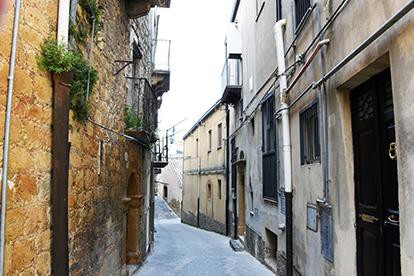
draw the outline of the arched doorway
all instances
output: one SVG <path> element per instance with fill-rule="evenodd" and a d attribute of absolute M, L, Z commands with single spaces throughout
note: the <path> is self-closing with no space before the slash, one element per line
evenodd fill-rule
<path fill-rule="evenodd" d="M 128 181 L 127 196 L 129 198 L 127 214 L 126 244 L 126 264 L 140 264 L 139 239 L 140 210 L 139 198 L 140 200 L 140 192 L 138 179 L 136 174 L 133 172 L 130 176 Z"/>

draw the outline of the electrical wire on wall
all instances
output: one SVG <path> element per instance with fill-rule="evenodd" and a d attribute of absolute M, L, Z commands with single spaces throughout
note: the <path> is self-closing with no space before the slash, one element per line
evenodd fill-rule
<path fill-rule="evenodd" d="M 269 92 L 264 93 L 264 94 L 251 113 L 247 116 L 247 110 L 253 103 L 258 96 L 266 85 L 274 78 L 274 83 L 283 75 L 289 76 L 293 74 L 295 70 L 306 58 L 313 45 L 318 41 L 320 37 L 324 35 L 329 28 L 338 16 L 344 9 L 351 0 L 343 0 L 335 10 L 331 17 L 327 21 L 305 50 L 294 63 L 287 67 L 284 72 L 278 73 L 278 69 L 276 68 L 262 86 L 255 94 L 243 110 L 242 112 L 245 116 L 239 127 L 235 130 L 229 138 L 232 138 L 237 135 L 238 131 L 247 123 L 248 123 L 252 116 L 254 116 L 261 104 L 263 100 Z M 312 89 L 315 84 L 313 84 L 305 89 L 305 91 L 301 93 L 299 97 L 294 100 L 295 105 L 299 99 L 303 97 L 308 91 Z M 285 54 L 286 57 L 297 39 L 300 33 L 298 33 L 289 47 Z M 274 84 L 273 88 L 278 89 Z M 274 115 L 277 115 L 281 112 L 278 112 Z M 290 104 L 289 107 L 293 105 L 294 104 Z"/>

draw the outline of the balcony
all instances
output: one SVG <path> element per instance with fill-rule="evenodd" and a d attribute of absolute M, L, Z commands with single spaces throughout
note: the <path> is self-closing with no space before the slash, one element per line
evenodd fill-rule
<path fill-rule="evenodd" d="M 155 154 L 153 162 L 152 160 L 153 168 L 156 169 L 160 169 L 165 168 L 168 164 L 168 142 L 164 145 L 161 144 L 159 140 L 155 146 Z"/>
<path fill-rule="evenodd" d="M 136 18 L 147 15 L 151 8 L 156 6 L 165 8 L 169 8 L 170 6 L 170 0 L 125 0 L 126 8 L 129 18 Z"/>
<path fill-rule="evenodd" d="M 222 102 L 230 104 L 236 104 L 240 101 L 241 97 L 242 81 L 242 70 L 241 55 L 230 55 L 226 61 L 222 73 L 222 89 L 223 93 L 222 98 Z"/>
<path fill-rule="evenodd" d="M 152 76 L 152 85 L 154 92 L 157 97 L 162 96 L 164 93 L 169 91 L 170 87 L 170 52 L 171 40 L 157 40 L 155 49 L 155 55 L 153 68 L 154 68 Z"/>
<path fill-rule="evenodd" d="M 134 137 L 142 143 L 148 145 L 155 143 L 158 139 L 155 133 L 157 126 L 157 118 L 158 100 L 148 80 L 144 78 L 136 79 L 133 91 L 130 91 L 131 97 L 127 99 L 127 103 L 125 113 L 125 134 Z"/>

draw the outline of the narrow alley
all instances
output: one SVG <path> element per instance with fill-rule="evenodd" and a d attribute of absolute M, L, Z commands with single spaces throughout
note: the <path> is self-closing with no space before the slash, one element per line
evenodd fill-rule
<path fill-rule="evenodd" d="M 156 218 L 155 225 L 156 230 L 155 239 L 155 247 L 152 253 L 144 264 L 134 275 L 144 276 L 149 275 L 240 275 L 261 275 L 259 276 L 273 275 L 270 271 L 252 256 L 246 252 L 234 252 L 229 245 L 229 239 L 224 236 L 215 233 L 202 230 L 180 223 L 180 219 L 177 217 L 160 197 L 155 197 L 155 214 Z"/>
<path fill-rule="evenodd" d="M 247 276 L 414 276 L 414 56 L 414 0 L 51 0 L 0 0 L 0 275 L 75 276 L 220 276 L 224 275 Z"/>

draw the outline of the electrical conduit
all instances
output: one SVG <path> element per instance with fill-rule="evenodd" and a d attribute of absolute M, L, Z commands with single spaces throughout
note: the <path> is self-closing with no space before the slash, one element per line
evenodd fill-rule
<path fill-rule="evenodd" d="M 0 229 L 1 233 L 0 250 L 0 275 L 3 276 L 5 268 L 4 264 L 5 256 L 5 244 L 6 222 L 7 197 L 8 171 L 9 144 L 10 140 L 11 117 L 12 107 L 12 101 L 14 89 L 14 81 L 17 49 L 19 28 L 19 24 L 21 5 L 22 0 L 16 0 L 15 7 L 15 12 L 13 29 L 11 57 L 10 60 L 8 82 L 7 107 L 6 114 L 4 136 L 3 152 L 2 181 L 2 188 L 1 211 L 1 224 Z"/>

